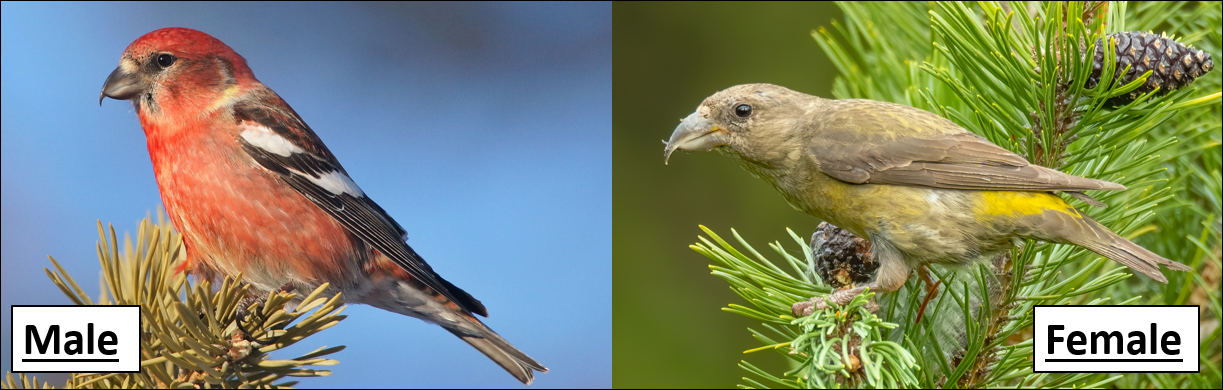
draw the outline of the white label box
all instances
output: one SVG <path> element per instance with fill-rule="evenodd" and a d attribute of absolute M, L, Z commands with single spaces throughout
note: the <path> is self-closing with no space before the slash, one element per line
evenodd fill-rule
<path fill-rule="evenodd" d="M 12 351 L 12 371 L 18 373 L 41 372 L 88 372 L 93 373 L 140 372 L 140 306 L 89 306 L 13 305 L 11 312 Z"/>
<path fill-rule="evenodd" d="M 1199 306 L 1083 306 L 1037 305 L 1034 309 L 1034 373 L 1068 372 L 1104 373 L 1199 372 Z"/>

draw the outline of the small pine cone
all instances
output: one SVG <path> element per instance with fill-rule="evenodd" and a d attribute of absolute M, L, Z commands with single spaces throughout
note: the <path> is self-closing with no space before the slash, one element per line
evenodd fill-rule
<path fill-rule="evenodd" d="M 1147 32 L 1134 31 L 1109 34 L 1108 37 L 1116 40 L 1116 60 L 1115 81 L 1127 65 L 1132 65 L 1129 72 L 1120 78 L 1120 84 L 1127 84 L 1150 70 L 1154 71 L 1143 85 L 1128 94 L 1111 98 L 1108 102 L 1114 106 L 1128 104 L 1142 94 L 1150 92 L 1159 87 L 1161 95 L 1185 86 L 1198 77 L 1212 70 L 1214 66 L 1211 54 L 1185 45 L 1168 37 Z M 1105 42 L 1097 41 L 1093 64 L 1093 72 L 1087 83 L 1087 87 L 1091 88 L 1099 84 L 1103 67 Z"/>
<path fill-rule="evenodd" d="M 812 247 L 815 272 L 827 283 L 835 289 L 845 288 L 866 283 L 874 279 L 879 263 L 875 261 L 871 255 L 871 249 L 870 242 L 855 236 L 851 233 L 827 222 L 822 222 L 813 235 L 810 243 Z"/>

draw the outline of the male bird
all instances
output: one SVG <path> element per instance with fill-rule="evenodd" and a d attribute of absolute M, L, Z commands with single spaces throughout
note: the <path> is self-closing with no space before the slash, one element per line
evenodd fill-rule
<path fill-rule="evenodd" d="M 933 113 L 897 104 L 860 99 L 828 100 L 765 83 L 733 86 L 709 97 L 676 128 L 665 148 L 666 159 L 676 150 L 697 151 L 717 150 L 737 161 L 743 168 L 773 185 L 793 207 L 870 240 L 873 256 L 880 264 L 875 281 L 833 294 L 830 298 L 843 305 L 867 287 L 877 291 L 895 291 L 903 285 L 911 270 L 926 264 L 965 265 L 1011 247 L 1018 240 L 1029 238 L 1082 246 L 1166 284 L 1157 264 L 1188 272 L 1188 267 L 1155 254 L 1119 236 L 1069 205 L 1051 191 L 1063 191 L 1088 200 L 1083 190 L 1120 190 L 1126 187 L 1111 182 L 1074 176 L 1036 165 Z M 827 304 L 817 299 L 818 309 Z"/>
<path fill-rule="evenodd" d="M 203 32 L 184 28 L 166 28 L 147 33 L 129 45 L 102 88 L 101 97 L 132 101 L 146 135 L 148 148 L 163 201 L 174 227 L 182 234 L 188 256 L 181 268 L 204 278 L 241 273 L 245 281 L 264 293 L 280 289 L 311 291 L 326 282 L 330 284 L 327 294 L 343 293 L 348 301 L 362 303 L 437 324 L 482 352 L 526 385 L 533 381 L 533 371 L 548 370 L 483 324 L 473 314 L 488 316 L 485 307 L 469 294 L 440 277 L 405 241 L 407 233 L 354 183 L 326 146 L 285 101 L 255 78 L 245 59 L 217 39 Z"/>

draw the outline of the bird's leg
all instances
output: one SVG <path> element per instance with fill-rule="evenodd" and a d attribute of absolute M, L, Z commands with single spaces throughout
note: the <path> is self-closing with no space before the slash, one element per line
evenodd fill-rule
<path fill-rule="evenodd" d="M 932 281 L 925 266 L 926 265 L 920 265 L 917 270 L 920 277 L 927 287 L 927 293 L 920 307 L 915 323 L 919 323 L 923 317 L 925 308 L 929 302 L 938 292 L 938 287 L 941 283 L 941 279 L 937 282 Z"/>

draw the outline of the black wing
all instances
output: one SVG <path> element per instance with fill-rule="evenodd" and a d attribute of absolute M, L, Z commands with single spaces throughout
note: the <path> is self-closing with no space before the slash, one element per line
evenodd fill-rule
<path fill-rule="evenodd" d="M 426 286 L 439 293 L 469 312 L 487 316 L 486 308 L 471 295 L 443 279 L 404 241 L 406 232 L 379 206 L 356 187 L 342 167 L 309 127 L 291 109 L 283 110 L 274 105 L 252 104 L 241 104 L 234 107 L 235 118 L 241 126 L 261 126 L 290 143 L 271 150 L 253 144 L 244 137 L 238 137 L 245 152 L 264 168 L 271 172 L 338 221 L 351 233 L 390 259 Z"/>

